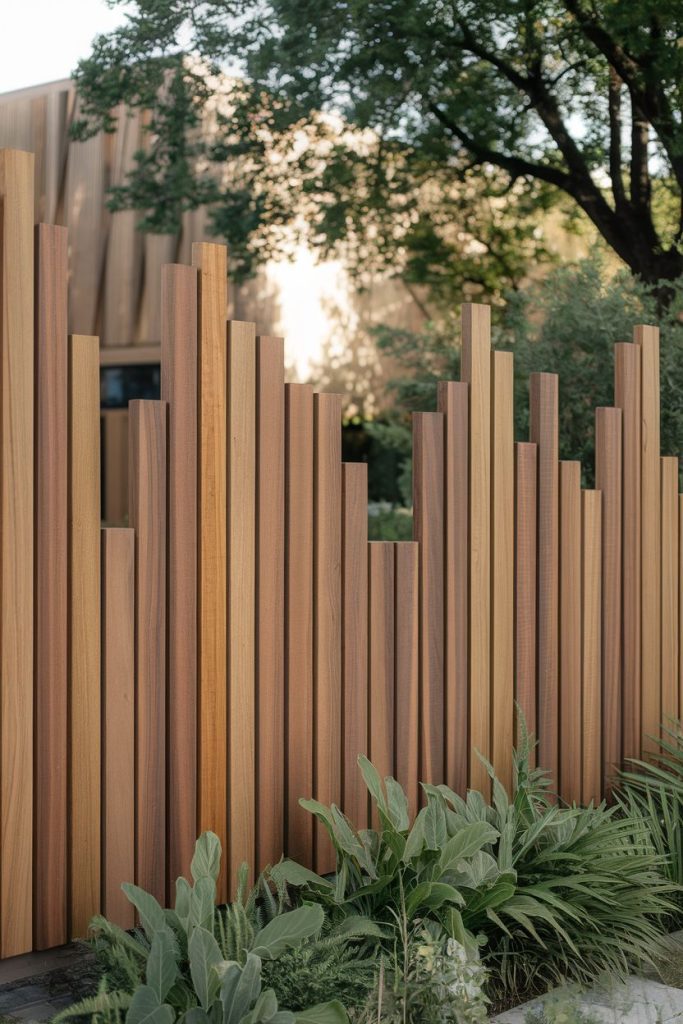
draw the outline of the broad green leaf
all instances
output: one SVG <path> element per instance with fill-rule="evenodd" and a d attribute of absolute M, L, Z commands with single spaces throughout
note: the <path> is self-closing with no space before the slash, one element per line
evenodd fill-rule
<path fill-rule="evenodd" d="M 187 880 L 183 877 L 179 877 L 176 881 L 176 892 L 175 911 L 178 918 L 187 933 L 189 927 L 190 911 L 192 888 Z"/>
<path fill-rule="evenodd" d="M 155 932 L 147 962 L 146 975 L 147 984 L 154 992 L 159 1003 L 163 1003 L 178 976 L 179 970 L 177 961 L 178 955 L 178 949 L 175 937 L 169 929 Z"/>
<path fill-rule="evenodd" d="M 151 942 L 156 932 L 166 930 L 167 924 L 163 908 L 154 897 L 141 888 L 131 883 L 123 883 L 122 890 L 138 912 L 142 926 L 148 938 Z"/>
<path fill-rule="evenodd" d="M 307 905 L 279 915 L 273 919 L 255 935 L 251 952 L 263 959 L 277 959 L 285 950 L 298 948 L 305 940 L 318 934 L 324 922 L 324 911 L 319 905 Z"/>
<path fill-rule="evenodd" d="M 374 865 L 360 836 L 353 830 L 348 821 L 337 807 L 333 805 L 331 810 L 336 843 L 340 850 L 355 859 L 363 870 L 373 879 L 377 877 Z"/>
<path fill-rule="evenodd" d="M 166 1004 L 161 1004 L 152 989 L 146 985 L 138 987 L 133 997 L 126 1015 L 126 1024 L 173 1024 L 175 1017 L 172 1007 Z"/>
<path fill-rule="evenodd" d="M 210 1016 L 200 1007 L 194 1006 L 187 1010 L 180 1019 L 179 1024 L 210 1024 Z"/>
<path fill-rule="evenodd" d="M 197 880 L 192 890 L 190 898 L 190 907 L 189 928 L 200 927 L 212 932 L 215 909 L 216 893 L 216 884 L 210 876 L 203 876 Z"/>
<path fill-rule="evenodd" d="M 207 1013 L 218 994 L 220 983 L 216 968 L 222 961 L 220 949 L 212 933 L 201 927 L 195 927 L 189 941 L 189 950 L 190 972 L 196 993 L 202 1007 Z"/>
<path fill-rule="evenodd" d="M 378 772 L 368 758 L 363 755 L 359 755 L 358 761 L 364 781 L 380 812 L 387 816 L 388 810 L 382 787 L 381 779 Z"/>
<path fill-rule="evenodd" d="M 452 886 L 445 883 L 427 881 L 421 883 L 407 896 L 405 901 L 406 913 L 409 919 L 424 910 L 435 910 L 448 903 L 458 906 L 463 906 L 465 902 L 461 894 Z"/>
<path fill-rule="evenodd" d="M 233 970 L 225 974 L 221 982 L 220 997 L 223 1008 L 223 1024 L 239 1024 L 249 1011 L 261 992 L 261 962 L 260 958 L 249 952 L 244 967 L 239 968 L 237 977 Z"/>
<path fill-rule="evenodd" d="M 445 813 L 443 805 L 435 799 L 430 798 L 425 812 L 424 823 L 424 842 L 425 846 L 428 850 L 437 851 L 447 842 L 447 834 L 445 818 Z"/>
<path fill-rule="evenodd" d="M 272 868 L 270 874 L 276 884 L 286 884 L 297 888 L 306 886 L 321 892 L 331 892 L 334 888 L 334 884 L 321 876 L 292 860 L 287 859 L 280 862 Z"/>
<path fill-rule="evenodd" d="M 306 1024 L 348 1024 L 348 1016 L 342 1004 L 338 1000 L 335 1000 L 325 1003 L 295 1014 L 295 1019 L 297 1023 Z"/>
<path fill-rule="evenodd" d="M 425 844 L 425 840 L 424 831 L 427 808 L 422 808 L 416 818 L 406 841 L 402 859 L 404 864 L 408 864 L 421 854 Z"/>
<path fill-rule="evenodd" d="M 206 831 L 197 839 L 191 865 L 191 873 L 195 882 L 204 877 L 210 877 L 216 883 L 220 871 L 221 851 L 221 845 L 220 840 L 216 834 L 210 831 Z"/>
<path fill-rule="evenodd" d="M 497 830 L 485 822 L 475 822 L 465 826 L 451 838 L 447 841 L 441 852 L 439 863 L 440 874 L 443 874 L 450 870 L 456 869 L 460 861 L 471 857 L 486 845 L 494 843 L 499 835 Z"/>
<path fill-rule="evenodd" d="M 407 832 L 410 826 L 410 820 L 408 802 L 404 790 L 394 778 L 389 776 L 385 778 L 385 784 L 387 793 L 388 809 L 388 816 L 395 828 L 400 832 Z"/>

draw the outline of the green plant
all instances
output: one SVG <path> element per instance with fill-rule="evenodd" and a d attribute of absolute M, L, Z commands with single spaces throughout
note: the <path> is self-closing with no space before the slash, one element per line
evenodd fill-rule
<path fill-rule="evenodd" d="M 544 998 L 542 1004 L 526 1012 L 524 1019 L 524 1024 L 600 1024 L 602 1018 L 593 1014 L 588 1010 L 581 1006 L 580 995 L 563 989 Z"/>

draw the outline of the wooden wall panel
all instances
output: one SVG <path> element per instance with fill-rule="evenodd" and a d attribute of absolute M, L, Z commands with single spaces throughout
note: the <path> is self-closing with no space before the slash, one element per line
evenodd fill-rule
<path fill-rule="evenodd" d="M 2 149 L 0 156 L 0 329 L 1 384 L 0 531 L 1 540 L 0 577 L 0 956 L 7 957 L 28 951 L 32 945 L 33 693 L 33 609 L 34 537 L 33 533 L 34 357 L 34 230 L 33 226 L 34 160 L 30 153 Z"/>
<path fill-rule="evenodd" d="M 257 421 L 256 479 L 257 521 L 257 587 L 256 666 L 258 731 L 256 792 L 257 796 L 257 841 L 255 869 L 278 862 L 284 851 L 284 802 L 285 784 L 284 727 L 285 697 L 284 630 L 284 498 L 285 479 L 284 450 L 284 343 L 282 338 L 261 336 L 256 339 Z"/>
<path fill-rule="evenodd" d="M 368 546 L 369 580 L 369 757 L 382 777 L 394 774 L 395 656 L 395 548 L 392 542 L 370 542 Z M 378 824 L 374 813 L 374 828 Z"/>
<path fill-rule="evenodd" d="M 102 518 L 107 525 L 125 525 L 128 512 L 128 408 L 102 410 L 101 416 L 102 461 Z"/>
<path fill-rule="evenodd" d="M 144 400 L 130 402 L 130 438 L 129 521 L 135 532 L 135 569 L 136 775 L 136 882 L 163 904 L 166 890 L 166 619 L 167 481 L 167 407 L 165 402 Z"/>
<path fill-rule="evenodd" d="M 444 690 L 446 751 L 445 782 L 463 796 L 467 787 L 469 764 L 468 737 L 468 592 L 469 414 L 468 386 L 466 382 L 438 382 L 437 387 L 438 409 L 445 417 L 444 515 L 445 519 L 445 610 L 445 685 Z"/>
<path fill-rule="evenodd" d="M 168 900 L 175 893 L 175 878 L 181 875 L 188 877 L 196 836 L 197 806 L 197 502 L 198 480 L 197 468 L 198 366 L 197 331 L 197 270 L 191 267 L 166 265 L 161 272 L 161 398 L 168 403 L 168 572 L 167 576 L 168 642 L 167 782 L 169 791 L 167 829 Z"/>
<path fill-rule="evenodd" d="M 395 774 L 406 793 L 411 814 L 417 813 L 419 801 L 419 656 L 419 546 L 413 542 L 397 542 L 395 548 Z M 452 732 L 448 739 L 453 742 Z"/>
<path fill-rule="evenodd" d="M 524 718 L 526 729 L 535 737 L 537 733 L 537 689 L 536 685 L 537 629 L 537 445 L 526 442 L 517 442 L 515 447 L 515 669 L 516 701 Z M 516 742 L 520 742 L 521 736 L 519 727 L 516 734 Z M 536 761 L 535 748 L 532 754 L 532 764 Z"/>
<path fill-rule="evenodd" d="M 343 509 L 342 551 L 343 565 L 343 648 L 342 809 L 358 828 L 365 828 L 368 823 L 368 794 L 357 763 L 359 754 L 368 754 L 368 526 L 367 493 L 368 480 L 367 465 L 362 463 L 343 463 L 342 470 Z"/>
<path fill-rule="evenodd" d="M 102 913 L 121 927 L 128 929 L 136 924 L 133 908 L 121 889 L 122 882 L 135 880 L 135 572 L 135 537 L 133 529 L 107 528 L 102 531 L 102 770 Z"/>
<path fill-rule="evenodd" d="M 530 438 L 538 447 L 538 552 L 537 557 L 538 659 L 537 663 L 538 693 L 538 763 L 557 778 L 558 770 L 558 650 L 559 551 L 558 546 L 559 508 L 558 417 L 558 378 L 555 374 L 533 373 L 530 379 Z"/>
<path fill-rule="evenodd" d="M 64 209 L 69 211 L 68 222 L 70 245 L 69 325 L 71 330 L 82 335 L 94 335 L 98 329 L 98 305 L 103 268 L 104 245 L 109 215 L 105 205 L 106 173 L 104 144 L 101 136 L 95 136 L 79 144 L 78 158 L 67 161 Z"/>
<path fill-rule="evenodd" d="M 559 779 L 555 783 L 566 801 L 580 803 L 582 791 L 582 647 L 581 614 L 582 548 L 581 515 L 581 463 L 576 461 L 560 461 L 560 594 L 559 615 L 560 631 L 559 678 L 560 682 Z"/>
<path fill-rule="evenodd" d="M 679 639 L 678 623 L 679 617 L 678 564 L 679 558 L 678 505 L 678 457 L 662 457 L 661 462 L 661 548 L 662 552 L 661 615 L 661 714 L 662 722 L 671 727 L 672 721 L 679 717 L 678 681 Z"/>
<path fill-rule="evenodd" d="M 413 413 L 413 480 L 414 538 L 419 544 L 420 562 L 420 781 L 436 784 L 444 778 L 444 507 L 443 494 L 444 472 L 444 417 L 442 413 Z"/>
<path fill-rule="evenodd" d="M 583 743 L 582 765 L 583 769 L 582 800 L 585 805 L 592 801 L 599 802 L 602 796 L 601 745 L 601 560 L 601 493 L 597 491 L 582 491 L 582 681 Z"/>
<path fill-rule="evenodd" d="M 67 802 L 68 558 L 68 364 L 67 341 L 67 240 L 65 228 L 39 225 L 36 231 L 35 449 L 35 604 L 34 769 L 35 773 L 34 838 L 34 902 L 33 939 L 36 950 L 61 945 L 67 941 Z"/>
<path fill-rule="evenodd" d="M 228 807 L 229 837 L 229 897 L 234 898 L 239 868 L 246 861 L 252 871 L 255 859 L 256 703 L 255 671 L 256 663 L 255 627 L 256 577 L 256 349 L 254 324 L 229 320 L 228 325 L 228 605 L 228 724 L 229 749 L 228 756 L 229 800 Z"/>

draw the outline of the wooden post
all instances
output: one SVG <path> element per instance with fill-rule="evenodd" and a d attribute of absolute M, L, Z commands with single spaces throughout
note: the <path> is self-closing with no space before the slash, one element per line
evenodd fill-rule
<path fill-rule="evenodd" d="M 679 717 L 678 671 L 679 651 L 679 633 L 678 629 L 679 611 L 678 569 L 679 555 L 678 510 L 678 457 L 662 457 L 661 462 L 661 521 L 662 577 L 661 666 L 662 708 L 661 715 L 664 726 L 670 728 Z"/>
<path fill-rule="evenodd" d="M 393 542 L 370 542 L 368 546 L 369 568 L 369 692 L 369 756 L 380 776 L 394 775 L 395 653 L 395 555 Z M 377 827 L 379 823 L 374 813 L 373 827 Z"/>
<path fill-rule="evenodd" d="M 566 802 L 581 804 L 582 787 L 582 671 L 581 610 L 582 537 L 581 530 L 581 464 L 576 461 L 561 461 L 560 466 L 560 619 L 560 656 L 559 679 L 560 683 L 559 778 L 559 791 Z"/>
<path fill-rule="evenodd" d="M 520 442 L 516 444 L 515 538 L 515 641 L 516 699 L 524 719 L 527 732 L 536 738 L 537 732 L 537 690 L 536 681 L 537 635 L 537 448 L 536 444 Z M 535 747 L 530 759 L 532 764 L 536 763 Z M 517 743 L 521 740 L 519 726 L 517 732 Z"/>
<path fill-rule="evenodd" d="M 419 728 L 419 554 L 417 543 L 411 542 L 396 542 L 395 547 L 395 677 L 395 769 L 396 777 L 406 793 L 411 814 L 417 814 L 419 799 L 418 778 L 419 754 L 418 748 Z"/>
<path fill-rule="evenodd" d="M 583 747 L 582 760 L 583 774 L 582 803 L 600 802 L 602 777 L 601 764 L 601 589 L 601 493 L 597 491 L 582 491 L 582 669 Z"/>

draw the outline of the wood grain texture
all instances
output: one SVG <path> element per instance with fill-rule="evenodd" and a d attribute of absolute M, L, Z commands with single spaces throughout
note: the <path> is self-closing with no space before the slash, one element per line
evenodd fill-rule
<path fill-rule="evenodd" d="M 488 774 L 477 756 L 477 750 L 487 757 L 490 753 L 490 647 L 491 640 L 490 609 L 490 529 L 491 447 L 490 310 L 487 306 L 465 303 L 462 310 L 462 341 L 461 378 L 469 384 L 470 410 L 469 497 L 470 550 L 469 555 L 469 648 L 470 770 L 469 785 L 486 793 L 489 786 Z"/>
<path fill-rule="evenodd" d="M 639 757 L 641 748 L 641 484 L 641 346 L 628 343 L 617 343 L 615 347 L 615 405 L 622 409 L 623 453 L 622 614 L 622 665 L 623 735 L 622 750 L 624 758 Z"/>
<path fill-rule="evenodd" d="M 342 810 L 358 828 L 365 828 L 368 823 L 368 804 L 367 791 L 357 762 L 360 754 L 368 754 L 368 523 L 367 498 L 368 476 L 367 465 L 363 463 L 344 463 L 342 467 L 343 515 L 342 549 L 343 569 L 343 647 Z"/>
<path fill-rule="evenodd" d="M 33 853 L 34 902 L 33 939 L 35 949 L 44 949 L 67 942 L 67 821 L 68 569 L 68 364 L 67 341 L 67 229 L 40 224 L 36 230 L 35 380 L 35 616 L 34 757 L 35 787 Z"/>
<path fill-rule="evenodd" d="M 229 837 L 229 896 L 234 897 L 240 865 L 246 861 L 252 871 L 255 859 L 256 705 L 255 669 L 256 665 L 255 622 L 256 584 L 256 347 L 254 324 L 228 321 L 228 438 L 229 450 L 228 473 L 228 686 L 229 690 L 228 721 L 229 752 L 228 757 L 229 798 L 228 811 Z"/>
<path fill-rule="evenodd" d="M 592 801 L 599 802 L 602 796 L 601 745 L 601 594 L 601 509 L 602 497 L 600 491 L 582 491 L 582 685 L 583 745 L 582 764 L 583 768 L 582 801 L 585 805 Z"/>
<path fill-rule="evenodd" d="M 622 501 L 623 486 L 622 465 L 623 456 L 622 410 L 617 408 L 597 408 L 596 413 L 596 488 L 602 492 L 602 709 L 603 735 L 603 790 L 608 793 L 614 771 L 621 766 L 622 756 Z"/>
<path fill-rule="evenodd" d="M 558 638 L 559 562 L 558 536 L 559 516 L 558 409 L 558 378 L 555 374 L 535 373 L 530 376 L 530 438 L 538 447 L 538 486 L 537 597 L 538 619 L 537 631 L 538 651 L 537 659 L 538 697 L 537 719 L 538 729 L 538 763 L 557 779 L 558 766 L 559 710 L 558 690 L 559 646 Z"/>
<path fill-rule="evenodd" d="M 661 643 L 661 721 L 670 727 L 673 721 L 679 717 L 678 671 L 679 651 L 679 605 L 678 574 L 679 552 L 678 511 L 678 457 L 662 457 L 661 462 L 661 548 L 662 552 Z"/>
<path fill-rule="evenodd" d="M 85 937 L 91 915 L 98 912 L 100 900 L 100 768 L 101 764 L 100 621 L 100 439 L 98 338 L 76 335 L 69 338 L 69 540 L 70 586 L 69 773 L 69 827 L 70 937 Z"/>
<path fill-rule="evenodd" d="M 257 477 L 257 591 L 256 664 L 258 737 L 256 786 L 258 815 L 257 822 L 256 867 L 276 863 L 284 853 L 284 801 L 285 789 L 284 728 L 285 696 L 284 633 L 284 499 L 285 477 L 284 454 L 284 343 L 282 338 L 261 336 L 256 338 L 257 406 Z"/>
<path fill-rule="evenodd" d="M 395 582 L 395 550 L 393 542 L 369 542 L 368 546 L 369 612 L 369 757 L 382 777 L 394 775 L 395 653 L 395 629 L 394 606 Z M 373 828 L 378 826 L 376 810 L 373 805 Z"/>
<path fill-rule="evenodd" d="M 679 553 L 678 567 L 679 575 L 679 618 L 678 622 L 679 640 L 678 652 L 679 654 L 679 691 L 678 695 L 679 709 L 679 716 L 683 706 L 683 495 L 679 495 L 678 504 L 678 519 Z"/>
<path fill-rule="evenodd" d="M 102 517 L 105 523 L 113 526 L 125 524 L 128 511 L 128 407 L 117 409 L 102 409 L 101 415 L 102 461 Z"/>
<path fill-rule="evenodd" d="M 413 413 L 413 537 L 419 543 L 420 557 L 420 775 L 421 781 L 437 784 L 444 776 L 444 507 L 443 493 L 444 471 L 444 417 L 442 413 Z"/>
<path fill-rule="evenodd" d="M 34 192 L 34 157 L 29 153 L 10 150 L 0 150 L 0 343 L 2 407 L 0 474 L 1 502 L 0 519 L 0 956 L 7 957 L 29 951 L 32 942 L 33 712 L 33 600 L 34 546 L 33 523 L 34 497 L 33 455 L 34 433 L 34 239 L 33 216 Z"/>
<path fill-rule="evenodd" d="M 419 801 L 419 656 L 419 546 L 413 542 L 396 542 L 395 548 L 395 773 L 406 794 L 411 814 L 417 813 Z"/>
<path fill-rule="evenodd" d="M 445 457 L 444 480 L 445 552 L 444 616 L 445 620 L 445 782 L 462 796 L 466 793 L 469 765 L 468 724 L 469 715 L 468 696 L 468 536 L 469 482 L 469 399 L 467 382 L 438 382 L 437 387 L 438 411 L 445 416 Z"/>
<path fill-rule="evenodd" d="M 514 714 L 514 546 L 515 530 L 514 445 L 513 354 L 506 352 L 493 352 L 491 359 L 491 389 L 492 411 L 491 460 L 492 479 L 491 500 L 491 760 L 497 776 L 508 792 L 512 791 L 513 730 Z"/>
<path fill-rule="evenodd" d="M 125 930 L 135 925 L 134 909 L 121 889 L 121 883 L 135 879 L 135 537 L 133 529 L 107 528 L 102 531 L 102 692 L 103 731 L 102 768 L 102 913 Z"/>
<path fill-rule="evenodd" d="M 326 804 L 339 803 L 341 799 L 342 652 L 341 633 L 342 616 L 341 599 L 341 526 L 342 522 L 341 485 L 341 395 L 315 394 L 314 399 L 314 538 L 314 765 L 316 798 Z M 316 819 L 315 828 L 315 860 L 318 872 L 334 869 L 335 860 L 327 832 Z"/>
<path fill-rule="evenodd" d="M 167 617 L 166 582 L 167 518 L 167 404 L 161 401 L 137 400 L 130 403 L 129 522 L 135 533 L 135 562 L 136 784 L 136 883 L 164 904 L 166 887 L 166 627 Z"/>
<path fill-rule="evenodd" d="M 227 369 L 226 357 L 227 287 L 227 252 L 224 246 L 201 244 L 192 246 L 192 263 L 198 270 L 199 427 L 199 523 L 198 569 L 199 577 L 198 673 L 199 689 L 198 761 L 198 832 L 212 829 L 219 837 L 225 852 L 228 844 L 227 743 Z M 223 856 L 218 887 L 218 900 L 223 903 L 227 898 L 227 856 Z"/>
<path fill-rule="evenodd" d="M 641 450 L 642 454 L 641 505 L 641 630 L 641 678 L 642 682 L 641 703 L 641 741 L 643 751 L 652 751 L 657 748 L 662 712 L 661 685 L 661 495 L 659 332 L 655 327 L 641 325 L 634 329 L 634 340 L 641 350 Z"/>
<path fill-rule="evenodd" d="M 537 696 L 536 673 L 537 643 L 537 445 L 527 442 L 517 442 L 515 447 L 515 671 L 516 701 L 523 716 L 526 729 L 533 735 L 537 735 Z M 520 742 L 522 736 L 519 723 L 516 730 L 516 741 Z M 532 756 L 532 765 L 536 760 L 535 747 Z"/>
<path fill-rule="evenodd" d="M 313 393 L 310 385 L 289 383 L 285 386 L 286 446 L 286 718 L 287 725 L 286 754 L 287 795 L 286 818 L 288 856 L 307 864 L 313 862 L 313 836 L 312 817 L 298 805 L 299 797 L 313 797 L 313 466 Z"/>
<path fill-rule="evenodd" d="M 167 783 L 169 792 L 167 827 L 167 900 L 173 901 L 177 876 L 188 877 L 196 836 L 197 808 L 197 505 L 198 483 L 197 464 L 198 374 L 197 319 L 197 270 L 191 267 L 168 265 L 163 267 L 161 278 L 161 398 L 168 403 L 168 557 L 167 590 L 168 613 L 167 676 L 168 709 L 167 714 Z"/>
<path fill-rule="evenodd" d="M 560 628 L 559 679 L 560 685 L 559 778 L 559 791 L 567 802 L 580 804 L 582 791 L 582 644 L 581 621 L 582 547 L 581 519 L 582 513 L 581 482 L 581 463 L 576 461 L 560 461 L 560 594 L 559 615 Z"/>

